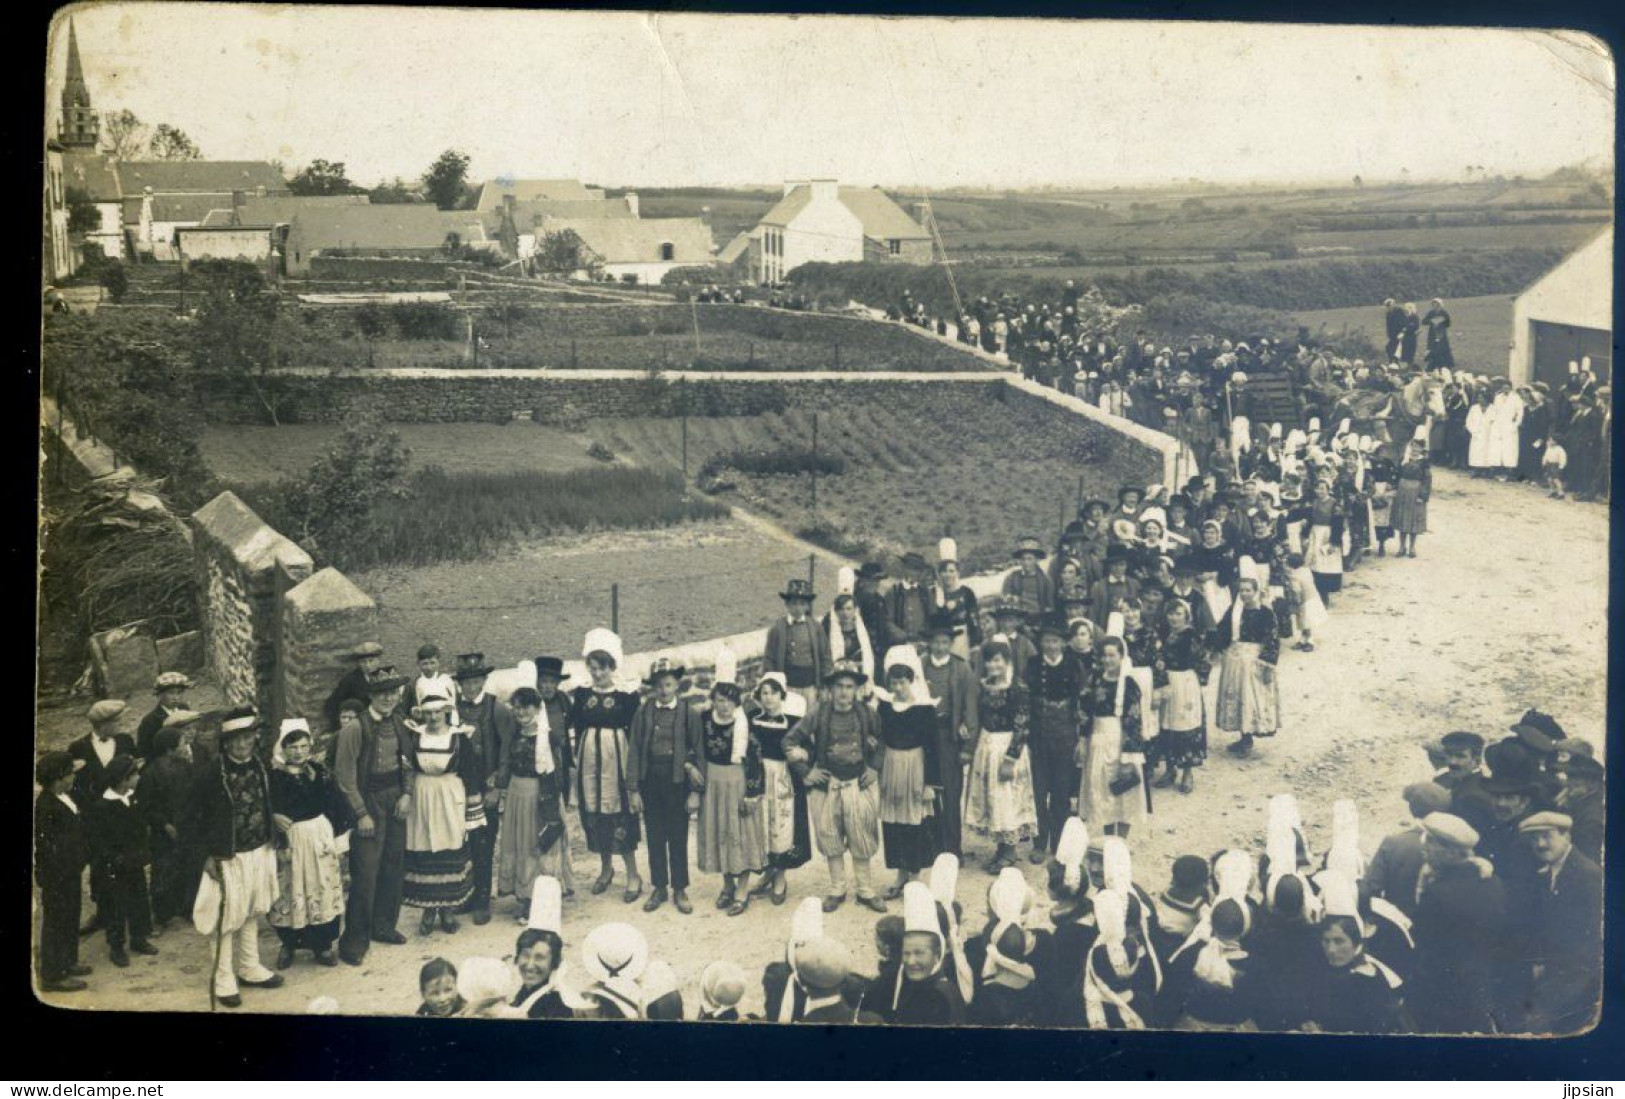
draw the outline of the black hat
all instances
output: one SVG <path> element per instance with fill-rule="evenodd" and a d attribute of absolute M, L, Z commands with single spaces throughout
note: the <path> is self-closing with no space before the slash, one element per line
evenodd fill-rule
<path fill-rule="evenodd" d="M 1009 616 L 1026 620 L 1028 614 L 1018 599 L 1006 597 L 1000 597 L 994 600 L 990 600 L 990 609 L 996 618 Z"/>
<path fill-rule="evenodd" d="M 395 666 L 391 665 L 382 665 L 367 677 L 366 688 L 369 694 L 377 694 L 392 690 L 404 688 L 409 682 L 409 677 L 397 674 Z"/>
<path fill-rule="evenodd" d="M 107 787 L 113 787 L 124 781 L 130 774 L 140 769 L 142 762 L 133 755 L 116 755 L 109 763 L 104 772 L 104 782 Z"/>
<path fill-rule="evenodd" d="M 1123 503 L 1127 495 L 1134 494 L 1143 500 L 1145 496 L 1145 492 L 1142 487 L 1130 485 L 1124 485 L 1117 491 L 1117 500 L 1120 505 Z"/>
<path fill-rule="evenodd" d="M 667 657 L 661 657 L 654 660 L 649 667 L 648 674 L 644 682 L 649 686 L 653 687 L 660 676 L 671 675 L 680 680 L 686 675 L 687 669 L 681 664 Z"/>
<path fill-rule="evenodd" d="M 934 572 L 933 568 L 922 553 L 915 551 L 909 551 L 901 557 L 901 566 L 907 571 L 914 574 Z"/>
<path fill-rule="evenodd" d="M 1069 626 L 1064 615 L 1056 612 L 1049 612 L 1036 616 L 1035 623 L 1036 633 L 1041 637 L 1045 634 L 1051 634 L 1063 640 L 1070 636 Z"/>
<path fill-rule="evenodd" d="M 1063 542 L 1079 539 L 1084 539 L 1088 537 L 1088 528 L 1082 519 L 1075 519 L 1068 522 L 1063 531 L 1062 536 Z"/>
<path fill-rule="evenodd" d="M 452 678 L 459 681 L 467 679 L 482 678 L 487 676 L 496 668 L 486 663 L 483 653 L 473 653 L 461 654 L 456 657 L 456 667 L 452 674 Z"/>
<path fill-rule="evenodd" d="M 1567 734 L 1553 717 L 1534 709 L 1529 709 L 1511 729 L 1523 743 L 1541 754 L 1550 754 L 1555 750 L 1556 742 L 1565 739 Z"/>
<path fill-rule="evenodd" d="M 1510 794 L 1533 795 L 1536 790 L 1536 783 L 1533 774 L 1521 768 L 1495 772 L 1483 781 L 1482 788 L 1485 792 L 1492 794 Z"/>
<path fill-rule="evenodd" d="M 857 663 L 847 660 L 836 661 L 831 671 L 825 678 L 825 684 L 831 684 L 840 679 L 849 679 L 860 687 L 869 680 Z"/>
<path fill-rule="evenodd" d="M 1440 744 L 1444 749 L 1454 751 L 1468 750 L 1478 753 L 1482 753 L 1485 746 L 1485 738 L 1479 734 L 1468 731 L 1451 731 L 1440 738 Z"/>
<path fill-rule="evenodd" d="M 83 768 L 85 764 L 84 759 L 76 759 L 66 751 L 51 751 L 43 754 L 37 762 L 35 770 L 36 780 L 40 786 L 45 787 Z"/>
<path fill-rule="evenodd" d="M 221 742 L 231 739 L 238 735 L 257 734 L 259 720 L 257 712 L 253 706 L 245 705 L 227 710 L 221 717 L 220 734 L 219 738 Z"/>
<path fill-rule="evenodd" d="M 1128 547 L 1120 543 L 1111 543 L 1107 548 L 1104 561 L 1108 564 L 1119 561 L 1127 563 L 1132 560 L 1132 555 L 1128 552 Z"/>
<path fill-rule="evenodd" d="M 793 578 L 788 581 L 784 590 L 780 594 L 782 600 L 804 600 L 810 603 L 814 601 L 815 595 L 813 584 L 809 579 Z"/>
<path fill-rule="evenodd" d="M 927 624 L 927 636 L 933 636 L 943 634 L 951 636 L 957 635 L 958 626 L 952 614 L 945 610 L 934 610 L 928 615 Z"/>
<path fill-rule="evenodd" d="M 1019 538 L 1013 554 L 1016 558 L 1030 555 L 1040 559 L 1045 557 L 1046 553 L 1038 538 L 1029 535 Z"/>
<path fill-rule="evenodd" d="M 563 681 L 569 678 L 564 671 L 564 663 L 562 658 L 552 656 L 537 656 L 533 661 L 538 679 L 547 676 Z"/>
<path fill-rule="evenodd" d="M 1185 508 L 1188 512 L 1194 509 L 1194 505 L 1190 498 L 1184 493 L 1175 493 L 1168 499 L 1165 510 L 1170 510 L 1176 506 Z"/>
<path fill-rule="evenodd" d="M 1111 506 L 1109 502 L 1099 497 L 1094 497 L 1085 501 L 1083 505 L 1079 508 L 1079 516 L 1086 516 L 1089 510 L 1098 507 L 1103 513 L 1111 511 Z"/>
<path fill-rule="evenodd" d="M 885 575 L 885 567 L 877 561 L 864 561 L 858 567 L 855 574 L 857 579 L 877 579 Z"/>
<path fill-rule="evenodd" d="M 723 681 L 719 681 L 712 684 L 710 694 L 723 696 L 736 704 L 740 702 L 742 695 L 741 689 L 737 683 Z"/>

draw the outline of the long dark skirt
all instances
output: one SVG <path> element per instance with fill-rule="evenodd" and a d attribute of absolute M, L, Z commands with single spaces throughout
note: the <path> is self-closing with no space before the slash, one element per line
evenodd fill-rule
<path fill-rule="evenodd" d="M 942 795 L 935 819 L 939 851 L 960 855 L 962 851 L 962 807 L 964 792 L 964 772 L 956 730 L 939 714 L 936 744 L 939 760 L 943 761 L 940 766 Z"/>
<path fill-rule="evenodd" d="M 607 813 L 596 813 L 581 809 L 580 818 L 587 840 L 589 851 L 597 855 L 630 854 L 636 850 L 640 841 L 640 827 L 638 817 L 631 812 Z"/>
<path fill-rule="evenodd" d="M 881 822 L 886 867 L 917 873 L 931 866 L 939 853 L 938 828 L 934 819 L 929 817 L 918 824 L 912 825 Z"/>
<path fill-rule="evenodd" d="M 340 935 L 342 918 L 336 918 L 323 924 L 306 926 L 302 928 L 282 927 L 274 928 L 282 945 L 295 949 L 305 949 L 313 951 L 321 951 L 329 949 Z"/>
<path fill-rule="evenodd" d="M 466 840 L 460 847 L 441 851 L 418 851 L 409 849 L 405 851 L 402 902 L 408 906 L 421 909 L 447 909 L 455 911 L 467 902 L 473 891 L 472 861 Z"/>
<path fill-rule="evenodd" d="M 160 923 L 173 918 L 190 919 L 204 860 L 192 846 L 172 840 L 160 830 L 152 834 L 151 901 L 154 919 Z"/>

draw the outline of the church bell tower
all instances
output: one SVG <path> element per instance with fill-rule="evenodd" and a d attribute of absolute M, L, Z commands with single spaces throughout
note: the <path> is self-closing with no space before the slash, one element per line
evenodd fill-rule
<path fill-rule="evenodd" d="M 100 122 L 98 113 L 93 109 L 89 90 L 84 77 L 74 26 L 71 19 L 69 23 L 67 74 L 62 92 L 59 140 L 66 149 L 95 150 L 100 140 Z"/>

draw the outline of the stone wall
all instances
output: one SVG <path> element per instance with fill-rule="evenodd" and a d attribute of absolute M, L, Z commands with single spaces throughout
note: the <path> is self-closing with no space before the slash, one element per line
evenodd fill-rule
<path fill-rule="evenodd" d="M 278 646 L 280 665 L 281 713 L 315 719 L 339 679 L 353 666 L 348 655 L 358 643 L 377 637 L 376 604 L 338 570 L 326 567 L 288 590 L 282 599 Z"/>

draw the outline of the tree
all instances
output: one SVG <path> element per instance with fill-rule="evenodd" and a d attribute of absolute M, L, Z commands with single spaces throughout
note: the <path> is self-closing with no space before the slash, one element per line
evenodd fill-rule
<path fill-rule="evenodd" d="M 284 324 L 278 324 L 277 299 L 267 290 L 263 273 L 254 263 L 238 260 L 207 260 L 192 264 L 188 278 L 201 299 L 197 308 L 194 351 L 198 369 L 229 375 L 247 385 L 265 410 L 272 425 L 276 425 L 284 387 L 272 372 L 275 345 L 291 336 Z"/>
<path fill-rule="evenodd" d="M 104 148 L 108 155 L 119 160 L 129 160 L 138 157 L 148 144 L 148 128 L 129 108 L 103 115 L 101 130 Z"/>
<path fill-rule="evenodd" d="M 1356 188 L 1363 188 L 1363 178 L 1358 174 L 1353 177 L 1353 186 Z"/>
<path fill-rule="evenodd" d="M 180 129 L 165 123 L 159 123 L 154 131 L 148 145 L 149 154 L 155 159 L 169 161 L 201 160 L 201 152 L 196 143 Z"/>
<path fill-rule="evenodd" d="M 289 524 L 288 533 L 314 556 L 340 565 L 375 538 L 378 509 L 389 501 L 405 496 L 409 452 L 378 408 L 357 409 L 346 417 L 344 430 L 303 474 L 279 484 L 274 511 L 280 521 Z"/>
<path fill-rule="evenodd" d="M 538 243 L 533 259 L 537 271 L 541 272 L 567 275 L 579 271 L 586 271 L 594 280 L 601 273 L 601 265 L 598 258 L 585 244 L 575 231 L 566 229 L 559 232 L 545 233 Z"/>
<path fill-rule="evenodd" d="M 470 159 L 467 155 L 456 150 L 448 149 L 439 156 L 423 176 L 423 187 L 426 194 L 442 211 L 456 208 L 463 199 Z"/>
<path fill-rule="evenodd" d="M 344 162 L 330 162 L 323 159 L 314 159 L 290 179 L 289 188 L 292 194 L 306 196 L 321 196 L 354 194 L 360 191 L 346 176 Z"/>
<path fill-rule="evenodd" d="M 99 230 L 101 223 L 101 212 L 86 190 L 75 187 L 68 187 L 65 192 L 65 198 L 68 216 L 67 226 L 69 233 L 84 233 Z"/>
<path fill-rule="evenodd" d="M 422 195 L 398 176 L 391 180 L 382 181 L 368 192 L 371 203 L 375 205 L 416 203 L 424 201 Z"/>

